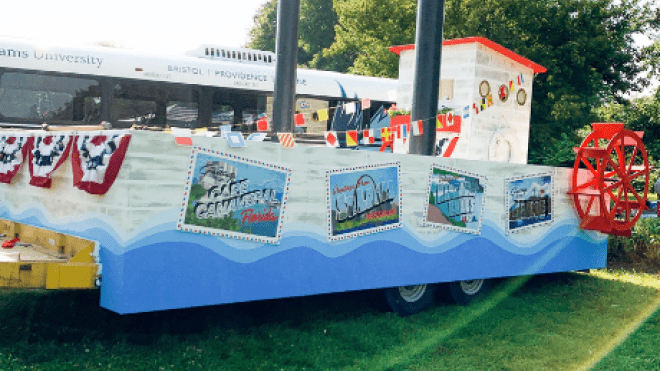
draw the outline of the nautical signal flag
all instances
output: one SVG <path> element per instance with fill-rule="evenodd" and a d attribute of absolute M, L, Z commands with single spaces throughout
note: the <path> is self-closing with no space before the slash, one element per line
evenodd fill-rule
<path fill-rule="evenodd" d="M 266 118 L 264 117 L 257 121 L 257 130 L 260 131 L 268 131 L 268 123 Z"/>
<path fill-rule="evenodd" d="M 317 112 L 319 121 L 325 121 L 329 119 L 328 109 L 322 109 Z"/>
<path fill-rule="evenodd" d="M 362 131 L 363 137 L 361 141 L 361 144 L 373 144 L 375 143 L 375 139 L 373 134 L 373 130 L 364 130 Z"/>
<path fill-rule="evenodd" d="M 192 146 L 191 130 L 189 129 L 172 127 L 171 130 L 175 138 L 175 142 L 177 145 Z"/>
<path fill-rule="evenodd" d="M 293 117 L 295 117 L 295 125 L 298 126 L 303 126 L 305 123 L 304 115 L 301 113 L 299 114 L 297 114 Z"/>
<path fill-rule="evenodd" d="M 408 136 L 408 125 L 406 124 L 400 124 L 402 125 L 398 125 L 397 129 L 398 137 L 401 139 L 406 139 Z"/>
<path fill-rule="evenodd" d="M 469 105 L 467 106 L 465 106 L 463 110 L 463 118 L 465 119 L 469 118 Z"/>
<path fill-rule="evenodd" d="M 515 91 L 514 84 L 514 83 L 513 80 L 509 81 L 509 89 L 512 93 L 513 92 Z"/>
<path fill-rule="evenodd" d="M 355 107 L 355 103 L 351 102 L 350 103 L 346 103 L 343 107 L 346 114 L 350 114 L 355 113 L 356 109 Z"/>
<path fill-rule="evenodd" d="M 362 110 L 369 109 L 370 107 L 370 99 L 368 98 L 366 98 L 361 101 Z"/>
<path fill-rule="evenodd" d="M 519 85 L 522 85 L 524 82 L 524 78 L 522 73 L 520 73 L 518 77 Z"/>
<path fill-rule="evenodd" d="M 295 141 L 291 133 L 277 133 L 277 136 L 279 141 L 282 146 L 283 147 L 290 148 L 295 147 Z"/>
<path fill-rule="evenodd" d="M 327 148 L 328 147 L 338 147 L 340 146 L 336 131 L 325 131 L 324 134 L 325 139 Z"/>
<path fill-rule="evenodd" d="M 358 131 L 356 130 L 350 130 L 346 132 L 346 146 L 349 147 L 354 147 L 358 145 Z"/>
<path fill-rule="evenodd" d="M 487 101 L 488 107 L 489 107 L 493 106 L 494 102 L 493 104 L 493 98 L 492 94 L 488 94 L 487 97 Z"/>
<path fill-rule="evenodd" d="M 417 136 L 423 134 L 423 120 L 418 120 L 412 125 L 413 135 Z"/>
<path fill-rule="evenodd" d="M 477 105 L 475 104 L 477 103 L 473 103 L 473 107 L 475 111 L 475 114 L 479 114 L 479 109 Z"/>
<path fill-rule="evenodd" d="M 381 140 L 384 142 L 392 141 L 392 136 L 390 132 L 390 128 L 388 127 L 384 127 L 382 128 L 381 129 Z"/>

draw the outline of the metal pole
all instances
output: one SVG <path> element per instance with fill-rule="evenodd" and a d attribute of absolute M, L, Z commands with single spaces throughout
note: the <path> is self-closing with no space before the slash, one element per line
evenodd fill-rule
<path fill-rule="evenodd" d="M 410 140 L 410 153 L 434 156 L 435 152 L 437 106 L 439 93 L 440 72 L 443 31 L 445 0 L 418 0 L 415 49 L 416 56 L 415 61 L 415 75 L 413 83 L 413 91 L 411 119 L 413 124 L 418 120 L 423 120 L 423 134 L 419 136 L 411 135 Z"/>
<path fill-rule="evenodd" d="M 298 40 L 298 25 L 300 6 L 300 0 L 278 0 L 277 24 L 276 39 L 276 62 L 273 109 L 272 132 L 273 141 L 277 141 L 277 132 L 293 132 L 293 119 L 295 111 L 296 70 L 297 64 Z"/>

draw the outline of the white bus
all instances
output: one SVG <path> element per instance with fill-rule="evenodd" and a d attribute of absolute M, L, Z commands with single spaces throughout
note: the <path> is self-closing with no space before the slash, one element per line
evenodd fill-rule
<path fill-rule="evenodd" d="M 0 123 L 16 125 L 67 125 L 96 124 L 102 121 L 110 122 L 115 127 L 130 127 L 135 124 L 162 127 L 170 126 L 199 127 L 217 126 L 222 123 L 232 123 L 246 133 L 256 129 L 255 117 L 272 112 L 272 94 L 274 87 L 274 53 L 255 50 L 204 45 L 183 55 L 154 55 L 131 50 L 96 47 L 77 48 L 41 46 L 37 43 L 19 42 L 8 39 L 0 39 Z M 332 72 L 298 69 L 296 92 L 300 103 L 296 110 L 330 108 L 341 102 L 370 98 L 376 110 L 379 103 L 392 103 L 397 84 L 396 80 L 343 74 Z M 326 122 L 316 122 L 317 131 L 326 129 Z"/>

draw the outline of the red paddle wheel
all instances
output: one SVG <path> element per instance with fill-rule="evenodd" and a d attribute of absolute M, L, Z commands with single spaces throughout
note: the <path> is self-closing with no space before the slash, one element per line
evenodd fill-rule
<path fill-rule="evenodd" d="M 645 208 L 649 186 L 649 173 L 650 169 L 645 148 L 642 142 L 643 132 L 636 132 L 624 129 L 623 123 L 593 123 L 593 132 L 587 136 L 579 148 L 574 148 L 576 158 L 573 170 L 570 194 L 573 195 L 575 207 L 581 220 L 581 229 L 594 230 L 616 235 L 630 236 L 632 226 L 639 220 Z"/>

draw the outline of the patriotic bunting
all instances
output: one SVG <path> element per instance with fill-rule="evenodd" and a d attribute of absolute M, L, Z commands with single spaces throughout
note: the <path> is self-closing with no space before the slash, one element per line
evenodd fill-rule
<path fill-rule="evenodd" d="M 325 139 L 327 148 L 328 147 L 333 147 L 337 148 L 340 146 L 336 131 L 325 131 L 324 134 Z"/>
<path fill-rule="evenodd" d="M 71 156 L 74 186 L 88 193 L 100 195 L 105 194 L 113 184 L 118 174 L 124 159 L 131 137 L 129 131 L 117 131 L 87 132 L 74 136 Z"/>
<path fill-rule="evenodd" d="M 282 147 L 289 148 L 295 147 L 295 141 L 291 133 L 277 133 L 277 136 L 279 141 L 282 146 Z"/>
<path fill-rule="evenodd" d="M 52 182 L 51 175 L 68 157 L 72 144 L 72 136 L 68 134 L 64 135 L 55 135 L 41 134 L 34 137 L 33 147 L 29 152 L 29 159 L 30 185 L 45 188 L 50 188 Z"/>
<path fill-rule="evenodd" d="M 12 179 L 19 171 L 24 159 L 27 155 L 33 144 L 33 138 L 27 135 L 4 134 L 0 136 L 0 182 L 5 183 L 10 183 Z"/>

